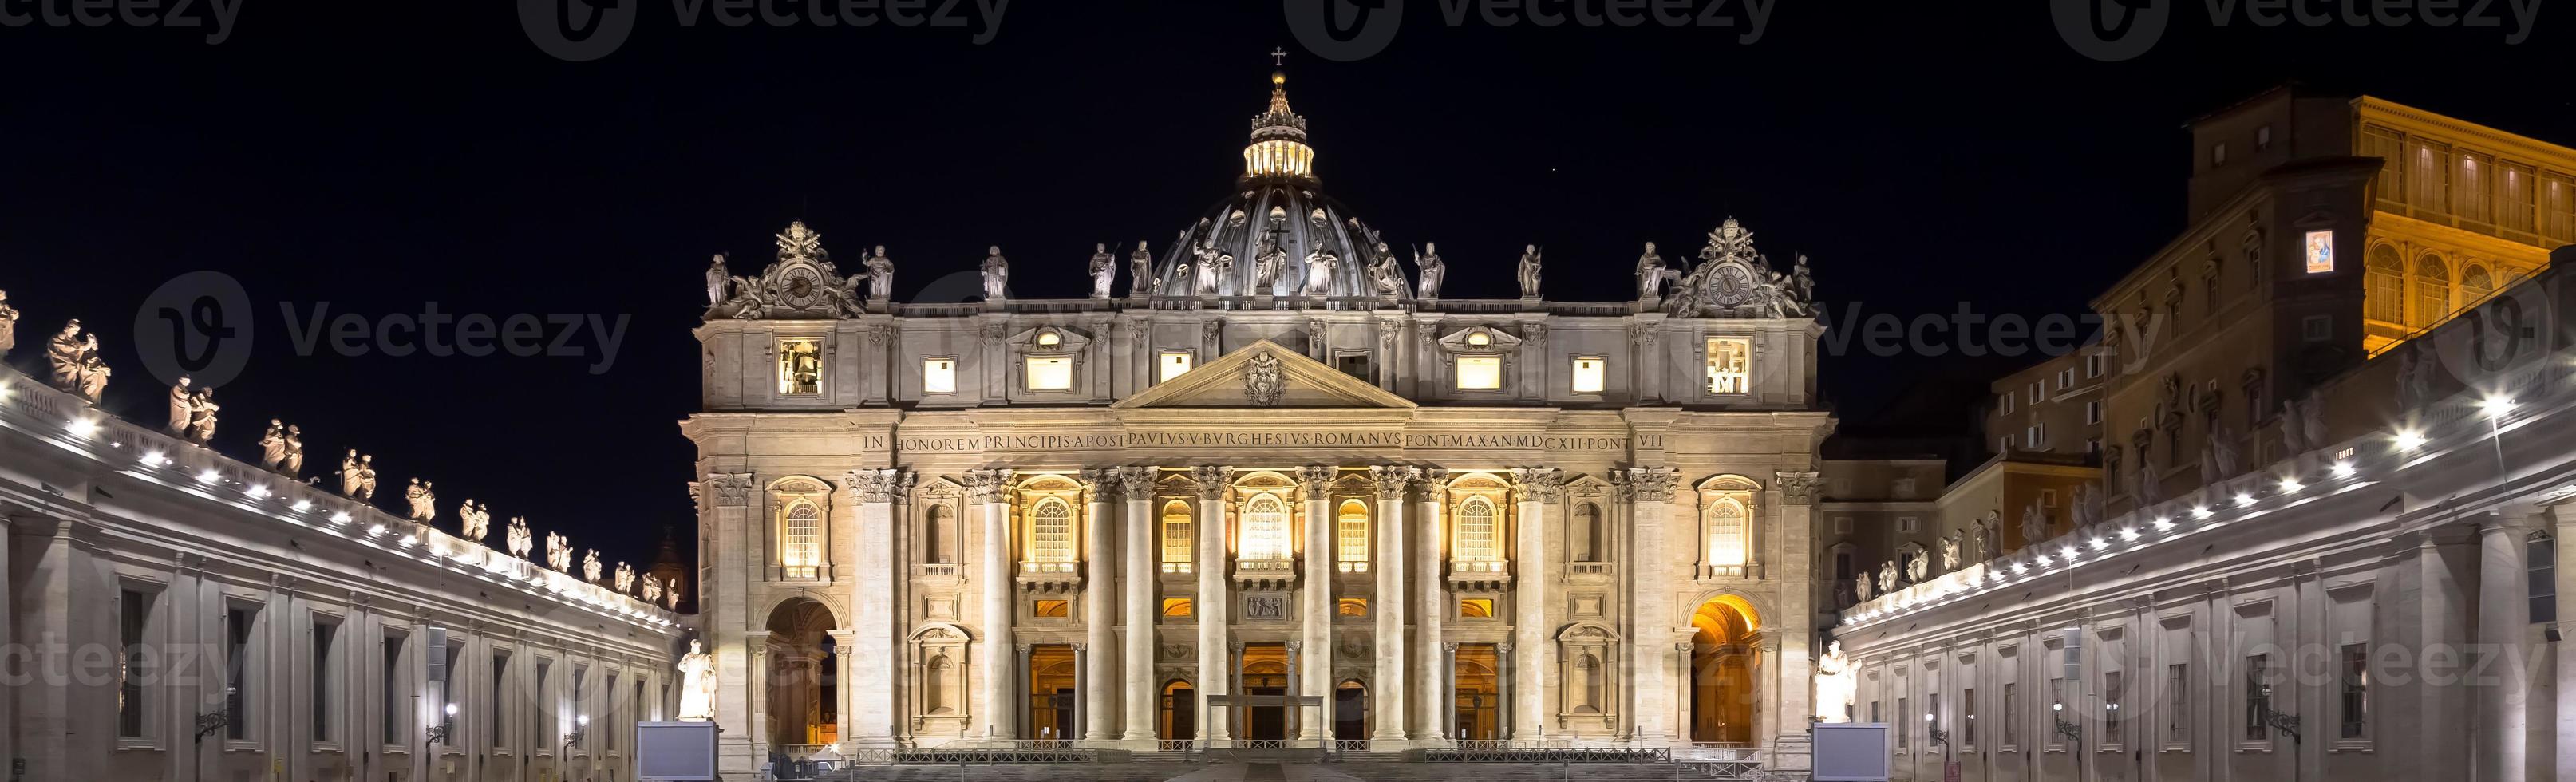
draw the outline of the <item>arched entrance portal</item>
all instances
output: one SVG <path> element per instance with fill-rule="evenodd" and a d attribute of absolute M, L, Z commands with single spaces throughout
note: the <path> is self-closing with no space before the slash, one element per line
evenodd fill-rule
<path fill-rule="evenodd" d="M 1176 679 L 1166 682 L 1161 691 L 1158 730 L 1158 738 L 1166 742 L 1185 742 L 1195 739 L 1198 702 L 1192 685 L 1186 681 Z"/>
<path fill-rule="evenodd" d="M 1344 680 L 1336 687 L 1334 702 L 1334 739 L 1350 741 L 1369 739 L 1368 716 L 1368 693 L 1365 685 L 1357 680 Z"/>
<path fill-rule="evenodd" d="M 1761 627 L 1758 613 L 1741 598 L 1729 595 L 1712 598 L 1701 605 L 1690 618 L 1695 632 L 1691 664 L 1690 735 L 1693 742 L 1751 745 L 1755 731 L 1757 692 L 1754 685 L 1756 635 Z"/>
<path fill-rule="evenodd" d="M 778 605 L 768 619 L 766 691 L 769 742 L 781 745 L 816 745 L 838 742 L 837 685 L 838 657 L 829 633 L 838 628 L 829 609 L 814 600 L 799 597 Z"/>

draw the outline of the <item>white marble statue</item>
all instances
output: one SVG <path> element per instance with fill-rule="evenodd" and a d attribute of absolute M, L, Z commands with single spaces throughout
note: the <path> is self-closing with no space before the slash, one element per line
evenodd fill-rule
<path fill-rule="evenodd" d="M 689 652 L 678 662 L 677 671 L 681 676 L 680 698 L 677 713 L 677 720 L 688 722 L 711 722 L 714 716 L 713 703 L 718 684 L 714 662 L 711 656 L 703 651 L 701 643 L 693 639 L 690 643 Z"/>
<path fill-rule="evenodd" d="M 509 520 L 505 533 L 505 548 L 512 557 L 524 560 L 533 552 L 534 546 L 533 537 L 524 517 L 514 517 Z"/>
<path fill-rule="evenodd" d="M 2280 428 L 2285 451 L 2291 455 L 2304 454 L 2315 447 L 2306 436 L 2300 399 L 2285 399 L 2281 401 Z"/>
<path fill-rule="evenodd" d="M 404 493 L 408 508 L 407 518 L 412 521 L 426 523 L 434 519 L 434 496 L 423 482 L 415 476 L 410 481 Z"/>
<path fill-rule="evenodd" d="M 1093 282 L 1091 299 L 1110 299 L 1116 273 L 1115 256 L 1108 250 L 1106 243 L 1095 243 L 1096 250 L 1090 261 L 1089 272 Z"/>
<path fill-rule="evenodd" d="M 2220 427 L 2208 433 L 2204 443 L 2201 478 L 2204 485 L 2210 485 L 2237 474 L 2239 465 L 2239 454 L 2232 431 L 2225 427 Z"/>
<path fill-rule="evenodd" d="M 649 576 L 644 576 L 641 581 L 641 599 L 648 604 L 659 604 L 663 593 L 663 589 L 659 580 Z"/>
<path fill-rule="evenodd" d="M 167 399 L 168 416 L 165 431 L 172 436 L 185 436 L 194 417 L 194 393 L 191 376 L 182 374 L 171 387 Z"/>
<path fill-rule="evenodd" d="M 1961 531 L 1953 530 L 1938 540 L 1937 547 L 1941 570 L 1945 573 L 1954 572 L 1960 568 L 1964 538 Z"/>
<path fill-rule="evenodd" d="M 1639 300 L 1655 299 L 1659 297 L 1663 282 L 1668 278 L 1666 265 L 1658 250 L 1655 242 L 1645 242 L 1643 252 L 1636 263 L 1635 276 Z"/>
<path fill-rule="evenodd" d="M 1008 261 L 1003 256 L 998 246 L 990 246 L 988 250 L 988 256 L 981 262 L 981 268 L 984 297 L 987 302 L 1000 302 L 1006 299 L 1009 274 Z"/>
<path fill-rule="evenodd" d="M 585 551 L 582 563 L 582 571 L 584 581 L 595 584 L 600 582 L 602 575 L 602 566 L 595 549 L 590 549 Z"/>
<path fill-rule="evenodd" d="M 1401 295 L 1407 286 L 1407 281 L 1398 261 L 1386 243 L 1378 242 L 1374 249 L 1374 259 L 1368 267 L 1372 288 L 1376 294 L 1391 299 Z"/>
<path fill-rule="evenodd" d="M 59 390 L 77 395 L 93 405 L 100 401 L 110 372 L 99 356 L 99 343 L 95 334 L 83 334 L 79 319 L 70 319 L 48 346 L 48 357 L 52 371 L 52 384 Z"/>
<path fill-rule="evenodd" d="M 1879 573 L 1879 593 L 1886 594 L 1894 592 L 1899 586 L 1898 564 L 1895 560 L 1891 559 L 1882 563 Z"/>
<path fill-rule="evenodd" d="M 1223 253 L 1211 244 L 1199 246 L 1194 254 L 1197 260 L 1195 268 L 1196 276 L 1195 293 L 1200 296 L 1214 296 L 1219 293 L 1224 269 L 1219 268 L 1218 261 L 1220 256 L 1226 257 L 1230 267 L 1230 256 Z"/>
<path fill-rule="evenodd" d="M 1930 557 L 1919 551 L 1915 554 L 1906 558 L 1905 567 L 1906 575 L 1909 583 L 1921 583 L 1928 579 L 1930 574 Z"/>
<path fill-rule="evenodd" d="M 20 317 L 20 313 L 8 303 L 6 290 L 0 290 L 0 357 L 5 357 L 8 352 L 14 348 L 15 340 L 15 327 Z"/>
<path fill-rule="evenodd" d="M 1815 667 L 1815 718 L 1817 722 L 1834 723 L 1848 722 L 1856 694 L 1856 674 L 1854 667 L 1838 641 L 1830 642 L 1826 653 L 1817 660 Z"/>
<path fill-rule="evenodd" d="M 350 449 L 341 467 L 342 491 L 345 496 L 364 501 L 371 500 L 377 486 L 376 473 L 372 465 L 372 455 L 361 455 L 354 449 Z"/>
<path fill-rule="evenodd" d="M 1436 243 L 1426 243 L 1424 251 L 1416 254 L 1416 264 L 1420 277 L 1417 284 L 1417 298 L 1426 301 L 1436 301 L 1445 278 L 1445 263 L 1437 252 Z"/>
<path fill-rule="evenodd" d="M 1255 281 L 1251 295 L 1273 295 L 1278 281 L 1284 270 L 1289 258 L 1287 252 L 1273 239 L 1265 238 L 1254 260 Z"/>
<path fill-rule="evenodd" d="M 282 421 L 273 418 L 257 442 L 261 451 L 260 462 L 261 469 L 276 472 L 285 460 L 285 433 Z"/>
<path fill-rule="evenodd" d="M 1140 240 L 1129 258 L 1131 277 L 1130 298 L 1141 298 L 1153 294 L 1156 282 L 1152 270 L 1153 259 L 1147 242 Z"/>
<path fill-rule="evenodd" d="M 863 263 L 869 287 L 869 298 L 876 301 L 889 301 L 891 297 L 895 266 L 887 255 L 885 246 L 877 245 L 870 256 Z"/>
<path fill-rule="evenodd" d="M 2049 537 L 2048 533 L 2049 521 L 2045 513 L 2037 503 L 2034 502 L 2027 506 L 2020 522 L 2020 530 L 2026 547 L 2035 546 Z"/>
<path fill-rule="evenodd" d="M 461 535 L 465 539 L 479 544 L 488 536 L 490 516 L 487 505 L 479 505 L 473 500 L 469 498 L 462 503 L 458 509 Z"/>
<path fill-rule="evenodd" d="M 559 533 L 549 532 L 546 536 L 546 556 L 549 566 L 558 571 L 568 573 L 572 572 L 572 554 L 567 538 Z"/>
<path fill-rule="evenodd" d="M 1856 602 L 1866 602 L 1874 596 L 1874 586 L 1873 579 L 1869 574 L 1864 572 L 1853 582 Z"/>
<path fill-rule="evenodd" d="M 2098 518 L 2092 515 L 2092 491 L 2089 484 L 2078 484 L 2069 494 L 2069 510 L 2071 526 L 2077 529 L 2087 528 L 2098 522 Z"/>
<path fill-rule="evenodd" d="M 727 268 L 725 254 L 713 254 L 711 265 L 704 273 L 706 292 L 710 307 L 720 306 L 728 299 L 727 290 L 732 279 Z"/>
<path fill-rule="evenodd" d="M 665 603 L 670 610 L 677 610 L 682 597 L 678 578 L 674 577 L 668 580 L 664 597 Z"/>
<path fill-rule="evenodd" d="M 1307 296 L 1321 298 L 1330 296 L 1336 268 L 1340 259 L 1328 249 L 1320 249 L 1309 253 L 1306 257 L 1306 275 L 1304 291 Z"/>
<path fill-rule="evenodd" d="M 1540 297 L 1542 263 L 1540 250 L 1534 245 L 1527 245 L 1518 265 L 1518 279 L 1522 297 L 1526 299 L 1535 299 Z"/>
<path fill-rule="evenodd" d="M 213 387 L 200 388 L 189 400 L 190 418 L 184 433 L 186 439 L 199 445 L 209 444 L 213 438 L 217 427 L 220 405 L 212 399 Z"/>
<path fill-rule="evenodd" d="M 288 425 L 286 429 L 284 459 L 278 470 L 291 479 L 299 478 L 304 461 L 304 449 L 301 437 L 300 425 Z"/>
<path fill-rule="evenodd" d="M 1973 521 L 1968 533 L 1966 554 L 1974 561 L 1981 562 L 1992 560 L 1993 556 L 1989 548 L 1994 531 L 1989 522 L 1997 517 L 1991 512 L 1986 516 Z"/>
<path fill-rule="evenodd" d="M 636 579 L 636 573 L 628 563 L 618 562 L 613 571 L 613 582 L 616 590 L 621 594 L 632 594 Z"/>

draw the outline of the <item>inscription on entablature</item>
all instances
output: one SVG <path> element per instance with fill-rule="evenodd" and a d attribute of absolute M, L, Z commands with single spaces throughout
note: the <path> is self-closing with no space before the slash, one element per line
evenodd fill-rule
<path fill-rule="evenodd" d="M 1629 450 L 1630 438 L 1622 436 L 1578 436 L 1539 434 L 1411 434 L 1392 432 L 1346 432 L 1303 430 L 1273 431 L 1220 430 L 1216 431 L 1170 431 L 932 437 L 907 437 L 897 441 L 900 451 L 932 453 L 1137 449 L 1370 448 L 1445 449 L 1466 450 L 1535 450 L 1552 452 L 1619 453 Z M 869 448 L 882 448 L 883 438 L 868 438 L 863 441 Z"/>

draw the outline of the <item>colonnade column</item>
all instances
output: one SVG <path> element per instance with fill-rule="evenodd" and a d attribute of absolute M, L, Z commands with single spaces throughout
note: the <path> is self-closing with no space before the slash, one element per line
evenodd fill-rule
<path fill-rule="evenodd" d="M 1159 694 L 1152 674 L 1158 612 L 1154 603 L 1157 582 L 1156 567 L 1159 548 L 1152 505 L 1155 468 L 1146 467 L 1121 467 L 1115 472 L 1126 506 L 1123 534 L 1127 556 L 1121 563 L 1124 572 L 1123 597 L 1124 633 L 1121 656 L 1124 672 L 1121 702 L 1124 714 L 1124 740 L 1133 748 L 1151 749 L 1155 738 L 1154 707 Z"/>
<path fill-rule="evenodd" d="M 1308 466 L 1301 471 L 1300 480 L 1304 495 L 1305 515 L 1302 599 L 1302 648 L 1312 653 L 1317 660 L 1301 660 L 1305 668 L 1298 672 L 1295 694 L 1310 696 L 1332 695 L 1333 659 L 1332 625 L 1337 613 L 1332 587 L 1338 553 L 1335 544 L 1335 518 L 1329 491 L 1339 471 L 1329 466 Z M 1298 708 L 1299 720 L 1304 737 L 1326 738 L 1322 710 Z"/>
<path fill-rule="evenodd" d="M 982 515 L 980 568 L 974 576 L 983 580 L 980 586 L 982 638 L 973 662 L 984 684 L 974 701 L 983 740 L 1017 739 L 1017 709 L 1012 705 L 1017 696 L 1017 661 L 1011 651 L 1016 643 L 1012 627 L 1015 619 L 1015 570 L 1012 556 L 1009 491 L 1011 470 L 984 470 L 968 472 L 966 478 L 972 501 Z"/>
<path fill-rule="evenodd" d="M 895 689 L 900 670 L 895 663 L 899 608 L 896 603 L 899 564 L 894 542 L 905 538 L 895 533 L 894 501 L 909 489 L 911 473 L 892 469 L 854 470 L 847 477 L 858 499 L 857 516 L 856 591 L 853 597 L 853 632 L 842 658 L 856 660 L 841 680 L 849 695 L 841 718 L 842 742 L 882 748 L 894 746 L 896 723 Z"/>
<path fill-rule="evenodd" d="M 1209 696 L 1232 694 L 1230 660 L 1227 654 L 1230 591 L 1227 584 L 1226 503 L 1232 471 L 1224 467 L 1204 466 L 1193 469 L 1192 475 L 1198 486 L 1200 499 L 1197 527 L 1198 548 L 1195 564 L 1199 588 L 1191 606 L 1198 630 L 1197 646 L 1198 672 L 1196 692 L 1204 704 Z M 1231 740 L 1225 717 L 1203 709 L 1207 716 L 1201 722 L 1201 735 L 1214 747 Z"/>
<path fill-rule="evenodd" d="M 882 657 L 864 657 L 856 651 L 862 642 L 860 631 L 827 631 L 836 651 L 833 674 L 838 682 L 854 682 L 853 674 L 887 667 L 874 664 L 862 665 L 857 661 L 864 659 L 874 662 L 884 661 Z M 860 709 L 859 704 L 869 696 L 864 688 L 845 685 L 839 689 L 839 703 L 834 704 L 837 714 L 835 722 L 836 735 L 842 744 L 852 743 L 856 738 L 855 728 L 874 718 L 881 718 L 883 714 L 868 714 Z"/>
<path fill-rule="evenodd" d="M 1378 501 L 1374 520 L 1376 587 L 1370 608 L 1374 623 L 1374 663 L 1369 695 L 1372 742 L 1401 742 L 1406 738 L 1404 723 L 1406 716 L 1404 661 L 1406 620 L 1404 601 L 1405 528 L 1404 497 L 1415 471 L 1410 467 L 1382 466 L 1370 468 Z M 1381 750 L 1396 748 L 1378 745 Z"/>
<path fill-rule="evenodd" d="M 1674 669 L 1667 653 L 1675 648 L 1672 610 L 1673 552 L 1668 540 L 1669 508 L 1678 480 L 1678 470 L 1666 467 L 1629 468 L 1623 486 L 1631 501 L 1633 551 L 1628 623 L 1629 627 L 1632 718 L 1635 738 L 1642 742 L 1670 741 L 1676 711 Z M 1687 665 L 1688 644 L 1679 647 Z"/>
<path fill-rule="evenodd" d="M 1115 600 L 1112 596 L 1117 562 L 1117 533 L 1105 484 L 1116 476 L 1112 470 L 1086 470 L 1081 474 L 1086 511 L 1084 533 L 1086 553 L 1083 577 L 1087 651 L 1077 696 L 1083 703 L 1083 737 L 1087 742 L 1103 743 L 1118 739 L 1116 700 L 1119 696 L 1115 631 Z M 1130 556 L 1142 556 L 1140 550 Z"/>
<path fill-rule="evenodd" d="M 2492 511 L 2479 525 L 2478 645 L 2491 660 L 2490 670 L 2499 671 L 2493 683 L 2479 688 L 2477 742 L 2474 752 L 2475 778 L 2484 782 L 2520 782 L 2526 778 L 2528 677 L 2518 667 L 2522 635 L 2530 621 L 2522 519 Z"/>
<path fill-rule="evenodd" d="M 1446 544 L 1443 532 L 1443 507 L 1447 470 L 1438 468 L 1420 468 L 1414 482 L 1419 490 L 1413 570 L 1417 636 L 1416 672 L 1412 679 L 1424 684 L 1411 730 L 1417 740 L 1448 740 L 1442 714 L 1451 709 L 1444 696 L 1450 671 L 1442 645 L 1445 640 L 1445 615 L 1451 608 L 1442 565 Z"/>
<path fill-rule="evenodd" d="M 1506 654 L 1518 655 L 1508 663 L 1512 671 L 1510 717 L 1513 733 L 1505 738 L 1537 739 L 1543 731 L 1545 700 L 1544 674 L 1549 670 L 1547 609 L 1553 598 L 1548 589 L 1554 578 L 1549 571 L 1548 544 L 1555 533 L 1549 514 L 1555 513 L 1563 492 L 1563 474 L 1556 469 L 1527 469 L 1514 471 L 1516 528 L 1511 539 L 1515 542 L 1514 642 L 1502 646 Z"/>

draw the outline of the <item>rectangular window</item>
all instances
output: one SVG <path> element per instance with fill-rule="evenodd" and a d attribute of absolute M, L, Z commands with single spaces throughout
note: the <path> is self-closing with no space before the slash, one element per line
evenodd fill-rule
<path fill-rule="evenodd" d="M 2379 158 L 2382 162 L 2374 188 L 2378 200 L 2391 203 L 2402 203 L 2405 198 L 2402 179 L 2402 137 L 2396 132 L 2379 126 L 2366 126 L 2363 134 L 2361 156 Z"/>
<path fill-rule="evenodd" d="M 147 734 L 145 691 L 142 682 L 151 672 L 146 666 L 148 653 L 147 634 L 154 595 L 146 592 L 129 589 L 120 593 L 120 641 L 126 660 L 126 674 L 121 685 L 122 698 L 119 716 L 119 737 L 146 738 Z"/>
<path fill-rule="evenodd" d="M 1967 687 L 1962 694 L 1961 705 L 1963 710 L 1960 725 L 1963 736 L 1963 746 L 1970 747 L 1976 746 L 1978 741 L 1977 727 L 1977 708 L 1976 689 Z"/>
<path fill-rule="evenodd" d="M 2498 173 L 2501 197 L 2495 221 L 2501 228 L 2521 232 L 2532 232 L 2535 225 L 2535 171 L 2529 166 L 2508 162 L 2500 165 Z"/>
<path fill-rule="evenodd" d="M 331 683 L 332 673 L 336 668 L 336 637 L 339 626 L 335 623 L 315 620 L 311 634 L 311 741 L 330 744 L 336 740 L 335 728 L 338 723 Z"/>
<path fill-rule="evenodd" d="M 2410 162 L 2407 172 L 2409 183 L 2409 200 L 2418 215 L 2439 214 L 2449 209 L 2450 151 L 2446 144 L 2416 139 L 2409 142 L 2407 152 Z"/>
<path fill-rule="evenodd" d="M 405 640 L 403 636 L 389 634 L 382 639 L 380 683 L 381 722 L 381 743 L 396 743 L 404 740 L 402 716 L 404 705 L 410 701 L 402 686 L 402 648 Z"/>
<path fill-rule="evenodd" d="M 1162 547 L 1161 558 L 1164 572 L 1187 572 L 1193 560 L 1193 540 L 1194 522 L 1189 508 L 1181 502 L 1173 502 L 1166 505 L 1162 518 Z"/>
<path fill-rule="evenodd" d="M 572 710 L 578 724 L 581 717 L 587 716 L 583 703 L 587 674 L 586 666 L 576 665 L 571 680 L 571 696 Z M 587 750 L 589 746 L 588 733 L 585 729 L 580 741 L 573 742 L 570 748 L 576 750 Z"/>
<path fill-rule="evenodd" d="M 1193 616 L 1191 598 L 1164 598 L 1161 602 L 1160 616 L 1167 618 L 1185 618 Z"/>
<path fill-rule="evenodd" d="M 256 686 L 249 675 L 256 669 L 249 659 L 257 608 L 231 608 L 226 611 L 226 678 L 225 712 L 227 717 L 226 738 L 236 740 L 248 740 L 251 721 L 248 713 L 251 694 Z"/>
<path fill-rule="evenodd" d="M 956 394 L 956 360 L 951 358 L 930 358 L 923 361 L 923 393 L 928 394 Z"/>
<path fill-rule="evenodd" d="M 2035 423 L 2026 428 L 2025 439 L 2029 448 L 2036 450 L 2046 448 L 2046 432 L 2044 424 Z"/>
<path fill-rule="evenodd" d="M 785 396 L 805 396 L 820 395 L 823 370 L 819 338 L 778 338 L 775 348 L 777 365 L 776 369 L 778 394 Z"/>
<path fill-rule="evenodd" d="M 2018 747 L 2020 743 L 2021 722 L 2019 701 L 2016 683 L 2007 682 L 2003 686 L 2005 729 L 2004 745 Z"/>
<path fill-rule="evenodd" d="M 2311 342 L 2319 342 L 2328 341 L 2332 338 L 2333 330 L 2333 320 L 2331 315 L 2312 315 L 2302 318 L 2302 336 L 2304 341 Z"/>
<path fill-rule="evenodd" d="M 2106 743 L 2120 743 L 2123 701 L 2123 674 L 2118 671 L 2105 671 L 2103 675 L 2103 712 L 2105 739 Z"/>
<path fill-rule="evenodd" d="M 2028 396 L 2034 404 L 2047 399 L 2046 392 L 2045 383 L 2041 381 L 2035 381 L 2030 384 Z"/>
<path fill-rule="evenodd" d="M 2166 716 L 2165 741 L 2174 744 L 2188 744 L 2189 704 L 2188 664 L 2170 664 L 2168 668 L 2166 692 L 2166 702 L 2163 706 Z"/>
<path fill-rule="evenodd" d="M 1834 517 L 1833 522 L 1834 534 L 1845 535 L 1851 534 L 1853 527 L 1853 521 L 1851 517 Z"/>
<path fill-rule="evenodd" d="M 1033 391 L 1058 391 L 1071 390 L 1073 383 L 1072 359 L 1068 357 L 1027 357 L 1025 361 L 1025 377 L 1027 389 Z"/>
<path fill-rule="evenodd" d="M 1605 377 L 1606 359 L 1598 357 L 1578 357 L 1573 360 L 1573 371 L 1571 383 L 1571 392 L 1581 394 L 1595 394 L 1603 392 Z"/>
<path fill-rule="evenodd" d="M 1492 356 L 1462 356 L 1455 359 L 1455 374 L 1456 388 L 1463 390 L 1496 390 L 1502 386 L 1501 358 Z"/>
<path fill-rule="evenodd" d="M 1341 572 L 1367 572 L 1369 547 L 1367 510 L 1364 503 L 1354 500 L 1343 502 L 1336 523 L 1336 560 Z"/>
<path fill-rule="evenodd" d="M 1193 368 L 1194 354 L 1188 352 L 1168 351 L 1160 353 L 1157 363 L 1158 369 L 1158 382 L 1167 382 L 1188 372 Z"/>
<path fill-rule="evenodd" d="M 2052 701 L 2046 718 L 2052 723 L 2073 715 L 2066 711 L 2068 704 L 2067 680 L 2061 677 L 2051 677 L 2048 682 L 2049 697 Z M 2057 733 L 2053 728 L 2045 733 L 2048 745 L 2056 746 L 2062 743 L 2062 734 Z"/>
<path fill-rule="evenodd" d="M 551 693 L 548 688 L 550 683 L 551 662 L 539 658 L 536 665 L 531 686 L 531 699 L 536 705 L 539 722 L 545 728 L 535 735 L 545 738 L 545 749 L 554 746 L 552 740 L 561 736 L 561 720 Z"/>
<path fill-rule="evenodd" d="M 2268 655 L 2252 655 L 2247 658 L 2245 680 L 2245 740 L 2250 741 L 2267 741 L 2270 737 L 2268 721 L 2271 711 L 2270 702 L 2271 690 Z"/>
<path fill-rule="evenodd" d="M 461 640 L 450 642 L 442 652 L 445 677 L 439 684 L 441 688 L 439 699 L 439 706 L 442 710 L 452 707 L 459 707 L 461 699 L 457 687 L 462 675 L 459 665 L 464 646 Z M 450 736 L 445 745 L 454 746 L 461 737 Z M 445 719 L 452 727 L 452 719 L 443 718 L 434 713 L 431 719 L 438 720 Z"/>
<path fill-rule="evenodd" d="M 508 701 L 505 686 L 507 679 L 509 655 L 497 653 L 492 657 L 490 681 L 490 701 L 487 706 L 487 720 L 490 746 L 494 748 L 507 748 L 506 732 L 503 728 L 506 714 L 504 706 Z"/>
<path fill-rule="evenodd" d="M 2011 413 L 2016 411 L 2016 395 L 2011 393 L 2006 393 L 2000 396 L 2000 407 L 2003 413 Z"/>
<path fill-rule="evenodd" d="M 2340 737 L 2346 739 L 2363 739 L 2367 737 L 2369 664 L 2367 643 L 2350 643 L 2340 647 L 2341 690 L 2340 705 L 2341 724 Z"/>
<path fill-rule="evenodd" d="M 2454 214 L 2462 219 L 2480 222 L 2490 222 L 2489 205 L 2489 172 L 2493 167 L 2493 158 L 2482 153 L 2463 151 L 2456 156 L 2458 161 L 2452 190 Z"/>
<path fill-rule="evenodd" d="M 1748 338 L 1711 338 L 1706 342 L 1707 358 L 1707 392 L 1715 394 L 1749 394 L 1751 346 Z"/>
<path fill-rule="evenodd" d="M 2529 621 L 2536 624 L 2554 622 L 2556 614 L 2554 539 L 2544 536 L 2535 536 L 2526 543 L 2527 569 L 2527 586 L 2529 598 Z"/>
<path fill-rule="evenodd" d="M 1901 534 L 1909 534 L 1916 533 L 1919 529 L 1919 522 L 1918 517 L 1899 517 L 1897 520 L 1897 532 Z"/>
<path fill-rule="evenodd" d="M 1893 726 L 1897 735 L 1897 749 L 1906 750 L 1910 745 L 1909 739 L 1911 732 L 1910 725 L 1900 723 Z M 1899 720 L 1903 722 L 1911 712 L 1908 706 L 1909 698 L 1898 698 L 1896 708 Z"/>
<path fill-rule="evenodd" d="M 2074 384 L 2075 380 L 2075 371 L 2072 367 L 2059 371 L 2057 378 L 2057 387 L 2061 391 L 2071 388 Z"/>
<path fill-rule="evenodd" d="M 2541 177 L 2541 232 L 2553 242 L 2576 242 L 2576 179 L 2561 173 L 2543 173 Z"/>
<path fill-rule="evenodd" d="M 2272 126 L 2264 125 L 2257 128 L 2255 139 L 2255 143 L 2258 150 L 2268 149 L 2272 141 Z"/>
<path fill-rule="evenodd" d="M 2098 401 L 2088 401 L 2085 406 L 2085 424 L 2099 424 L 2103 422 L 2103 407 L 2102 402 Z"/>
<path fill-rule="evenodd" d="M 2305 233 L 2303 251 L 2306 272 L 2310 274 L 2328 273 L 2335 270 L 2336 262 L 2333 230 L 2312 230 Z"/>
<path fill-rule="evenodd" d="M 2224 165 L 2228 159 L 2228 146 L 2224 143 L 2213 144 L 2211 151 L 2211 164 L 2213 168 Z"/>
<path fill-rule="evenodd" d="M 2089 379 L 2101 377 L 2104 371 L 2104 357 L 2097 353 L 2084 356 L 2085 376 Z"/>

